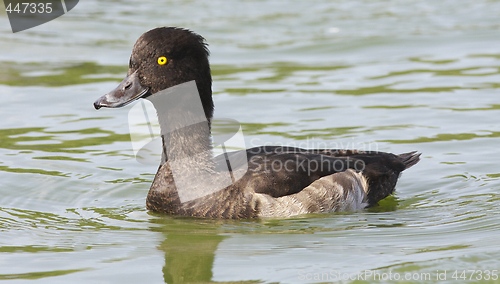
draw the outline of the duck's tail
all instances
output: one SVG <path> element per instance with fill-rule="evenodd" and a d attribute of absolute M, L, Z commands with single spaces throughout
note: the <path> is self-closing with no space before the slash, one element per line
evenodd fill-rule
<path fill-rule="evenodd" d="M 405 169 L 407 169 L 418 163 L 420 160 L 420 156 L 422 154 L 417 152 L 417 151 L 413 151 L 411 152 L 400 154 L 398 156 L 403 164 L 405 165 Z"/>
<path fill-rule="evenodd" d="M 394 192 L 396 184 L 401 172 L 411 167 L 419 162 L 421 154 L 415 151 L 396 155 L 391 155 L 392 159 L 392 163 L 387 163 L 393 166 L 387 171 L 379 171 L 381 167 L 373 166 L 365 170 L 364 173 L 368 178 L 369 184 L 368 200 L 369 206 L 374 206 L 381 200 L 392 194 Z"/>

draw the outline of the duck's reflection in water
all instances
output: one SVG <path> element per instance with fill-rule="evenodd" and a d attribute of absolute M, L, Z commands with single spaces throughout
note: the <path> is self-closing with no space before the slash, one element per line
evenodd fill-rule
<path fill-rule="evenodd" d="M 212 279 L 213 275 L 212 270 L 214 265 L 215 253 L 219 244 L 228 236 L 221 235 L 223 223 L 219 221 L 182 218 L 175 218 L 162 216 L 154 220 L 155 226 L 151 228 L 154 231 L 161 232 L 165 238 L 158 248 L 165 252 L 165 263 L 162 270 L 165 283 L 209 283 L 214 281 Z M 254 281 L 244 282 L 245 283 L 258 283 Z"/>

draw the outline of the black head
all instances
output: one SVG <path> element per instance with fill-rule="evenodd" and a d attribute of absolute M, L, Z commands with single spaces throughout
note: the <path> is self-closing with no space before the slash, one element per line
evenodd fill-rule
<path fill-rule="evenodd" d="M 195 79 L 206 116 L 209 120 L 213 114 L 213 106 L 211 86 L 212 82 L 208 58 L 209 52 L 204 38 L 197 34 L 188 30 L 174 27 L 161 27 L 149 31 L 140 36 L 133 48 L 130 60 L 127 76 L 114 90 L 98 99 L 93 105 L 97 109 L 104 107 L 121 107 L 139 98 L 144 98 L 163 90 Z"/>

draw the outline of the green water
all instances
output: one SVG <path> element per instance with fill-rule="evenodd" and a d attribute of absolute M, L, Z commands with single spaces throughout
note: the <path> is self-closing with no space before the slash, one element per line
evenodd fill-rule
<path fill-rule="evenodd" d="M 20 283 L 37 281 L 45 283 L 160 283 L 211 282 L 280 283 L 327 282 L 364 283 L 469 282 L 500 283 L 500 209 L 500 168 L 498 164 L 500 136 L 500 1 L 305 1 L 170 1 L 160 4 L 156 1 L 127 2 L 85 0 L 66 15 L 44 25 L 12 35 L 4 9 L 0 14 L 0 97 L 1 101 L 0 138 L 0 280 Z M 423 153 L 421 162 L 402 175 L 395 195 L 386 199 L 379 206 L 363 212 L 307 216 L 281 220 L 237 221 L 215 221 L 180 218 L 151 214 L 145 210 L 145 197 L 158 166 L 137 163 L 129 139 L 127 115 L 130 108 L 94 111 L 92 101 L 116 86 L 126 73 L 131 47 L 139 35 L 149 29 L 161 25 L 188 27 L 203 35 L 210 44 L 217 116 L 236 119 L 242 123 L 247 146 L 282 144 L 304 147 L 356 148 L 400 153 L 417 150 Z"/>

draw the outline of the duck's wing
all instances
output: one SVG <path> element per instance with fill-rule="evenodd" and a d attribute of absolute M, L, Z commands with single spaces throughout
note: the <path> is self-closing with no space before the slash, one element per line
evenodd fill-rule
<path fill-rule="evenodd" d="M 374 205 L 380 200 L 393 193 L 398 178 L 401 172 L 417 163 L 420 155 L 414 152 L 397 155 L 382 152 L 326 149 L 304 149 L 292 147 L 269 146 L 251 148 L 246 150 L 246 160 L 239 152 L 222 155 L 215 159 L 227 164 L 229 156 L 234 168 L 245 163 L 248 168 L 247 172 L 235 185 L 240 188 L 250 189 L 256 193 L 265 194 L 275 198 L 291 195 L 300 192 L 317 180 L 323 177 L 351 169 L 362 173 L 369 183 L 368 201 L 369 205 Z"/>

